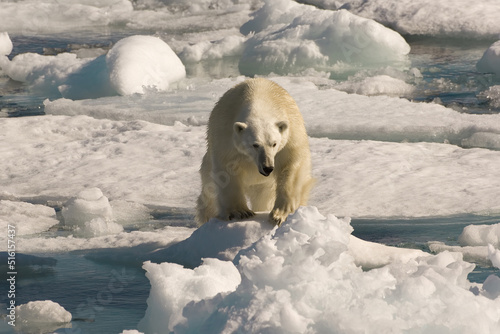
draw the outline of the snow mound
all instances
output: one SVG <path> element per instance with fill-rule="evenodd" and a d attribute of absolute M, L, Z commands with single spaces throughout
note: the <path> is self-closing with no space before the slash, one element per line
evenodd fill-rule
<path fill-rule="evenodd" d="M 484 53 L 482 57 L 476 65 L 477 71 L 485 73 L 493 73 L 500 77 L 500 41 L 497 41 L 490 46 Z"/>
<path fill-rule="evenodd" d="M 43 205 L 36 205 L 24 202 L 11 201 L 7 200 L 0 200 L 0 228 L 7 232 L 8 225 L 16 225 L 16 235 L 27 235 L 40 233 L 46 231 L 59 223 L 54 209 Z"/>
<path fill-rule="evenodd" d="M 74 229 L 77 236 L 86 237 L 93 237 L 111 234 L 115 234 L 123 231 L 123 227 L 113 221 L 113 211 L 107 197 L 105 197 L 99 188 L 90 188 L 82 191 L 75 197 L 66 202 L 61 212 L 64 219 L 65 225 Z"/>
<path fill-rule="evenodd" d="M 144 265 L 152 286 L 148 303 L 148 309 L 139 329 L 154 332 L 166 328 L 175 333 L 210 333 L 233 332 L 246 333 L 269 332 L 276 333 L 299 332 L 332 333 L 369 332 L 467 332 L 492 333 L 499 330 L 500 311 L 495 307 L 499 301 L 493 297 L 498 286 L 495 281 L 476 294 L 471 292 L 467 276 L 475 266 L 463 261 L 461 254 L 445 252 L 432 256 L 417 252 L 412 257 L 394 258 L 393 262 L 369 271 L 362 271 L 349 251 L 351 228 L 346 220 L 338 219 L 332 215 L 324 217 L 313 207 L 303 207 L 289 217 L 283 225 L 240 252 L 233 263 L 207 259 L 201 266 L 191 270 L 170 263 L 152 264 L 147 261 Z M 216 283 L 210 290 L 199 282 L 200 272 L 204 274 L 203 283 L 221 280 L 221 272 L 230 273 L 225 277 L 229 282 L 225 289 L 220 288 L 224 284 Z M 484 313 L 484 309 L 497 310 Z"/>
<path fill-rule="evenodd" d="M 159 90 L 167 90 L 171 84 L 185 77 L 186 73 L 185 68 L 181 61 L 168 45 L 160 39 L 152 36 L 131 36 L 118 41 L 108 53 L 106 57 L 106 63 L 108 68 L 111 85 L 120 95 L 127 95 L 137 93 L 144 93 L 146 88 L 153 88 Z"/>
<path fill-rule="evenodd" d="M 16 307 L 16 314 L 18 321 L 16 324 L 16 330 L 18 327 L 24 332 L 51 332 L 58 328 L 65 327 L 69 327 L 72 319 L 71 313 L 67 311 L 59 304 L 50 300 L 43 301 L 31 301 L 26 304 L 23 304 Z"/>
<path fill-rule="evenodd" d="M 371 20 L 359 17 L 344 10 L 337 11 L 321 10 L 311 6 L 298 4 L 289 0 L 265 1 L 265 5 L 254 13 L 252 19 L 241 27 L 241 32 L 245 34 L 256 33 L 246 41 L 242 56 L 239 63 L 240 73 L 247 75 L 264 75 L 272 72 L 280 74 L 298 73 L 310 68 L 318 70 L 339 70 L 347 64 L 352 66 L 379 66 L 383 64 L 405 61 L 411 48 L 399 34 Z"/>

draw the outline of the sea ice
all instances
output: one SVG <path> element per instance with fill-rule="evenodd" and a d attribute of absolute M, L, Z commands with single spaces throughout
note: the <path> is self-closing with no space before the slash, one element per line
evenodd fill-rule
<path fill-rule="evenodd" d="M 420 256 L 419 251 L 406 258 L 393 257 L 392 262 L 376 269 L 362 271 L 349 251 L 352 229 L 347 222 L 331 215 L 324 217 L 314 207 L 303 207 L 289 217 L 283 225 L 240 252 L 233 263 L 206 259 L 203 265 L 192 270 L 171 263 L 153 264 L 148 262 L 144 264 L 152 286 L 146 314 L 141 323 L 149 328 L 168 328 L 175 333 L 211 333 L 230 332 L 253 333 L 262 332 L 285 333 L 292 332 L 341 333 L 372 332 L 380 333 L 410 331 L 416 333 L 443 332 L 463 332 L 492 333 L 499 330 L 500 310 L 496 307 L 498 299 L 468 291 L 472 286 L 467 277 L 475 265 L 462 261 L 461 254 L 445 252 L 435 255 Z M 196 281 L 201 270 L 204 274 L 204 279 L 219 280 L 222 264 L 231 274 L 232 287 L 220 291 L 215 287 L 209 295 Z M 487 287 L 492 294 L 496 290 L 497 284 Z"/>
<path fill-rule="evenodd" d="M 476 67 L 478 71 L 485 73 L 493 73 L 500 77 L 500 41 L 497 41 L 490 46 L 484 53 L 481 59 L 477 62 Z"/>
<path fill-rule="evenodd" d="M 301 2 L 311 3 L 319 2 L 322 7 L 336 9 L 341 7 L 346 8 L 355 14 L 375 20 L 405 35 L 424 35 L 441 37 L 474 38 L 496 38 L 500 29 L 500 22 L 497 17 L 500 10 L 500 3 L 495 0 L 486 0 L 479 2 L 467 0 L 422 0 L 417 2 L 410 0 L 378 0 L 364 1 L 356 0 L 338 1 L 326 0 L 322 1 L 312 0 L 302 0 Z"/>
<path fill-rule="evenodd" d="M 70 327 L 69 323 L 72 319 L 71 313 L 67 311 L 59 304 L 50 300 L 43 301 L 31 301 L 26 304 L 23 304 L 16 307 L 16 314 L 17 320 L 16 325 L 16 329 L 18 328 L 24 332 L 51 332 L 62 327 Z"/>
<path fill-rule="evenodd" d="M 331 71 L 344 64 L 355 66 L 379 66 L 383 64 L 406 61 L 410 47 L 399 34 L 373 21 L 352 14 L 345 10 L 333 11 L 318 9 L 312 6 L 302 5 L 289 0 L 265 1 L 265 5 L 251 15 L 254 17 L 240 28 L 243 34 L 255 33 L 246 42 L 239 64 L 240 73 L 248 75 L 276 73 L 281 74 L 298 73 L 309 68 Z"/>

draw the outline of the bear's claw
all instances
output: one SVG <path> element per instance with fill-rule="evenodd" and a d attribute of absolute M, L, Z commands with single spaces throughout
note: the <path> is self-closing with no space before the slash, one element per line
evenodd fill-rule
<path fill-rule="evenodd" d="M 288 215 L 289 214 L 287 214 L 281 210 L 279 210 L 275 209 L 271 211 L 269 215 L 269 221 L 273 224 L 277 226 L 279 226 L 287 219 Z"/>
<path fill-rule="evenodd" d="M 228 218 L 228 220 L 239 219 L 244 219 L 249 218 L 255 215 L 255 213 L 251 210 L 236 210 L 238 211 L 233 211 L 229 213 Z"/>

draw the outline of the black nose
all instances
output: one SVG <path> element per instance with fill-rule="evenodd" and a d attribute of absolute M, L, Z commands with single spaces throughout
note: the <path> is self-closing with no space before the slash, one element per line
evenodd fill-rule
<path fill-rule="evenodd" d="M 261 173 L 265 176 L 268 176 L 274 169 L 274 167 L 270 166 L 272 167 L 263 167 L 263 173 Z"/>

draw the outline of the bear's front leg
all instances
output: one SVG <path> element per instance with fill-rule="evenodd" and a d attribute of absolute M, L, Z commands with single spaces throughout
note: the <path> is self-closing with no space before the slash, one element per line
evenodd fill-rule
<path fill-rule="evenodd" d="M 292 171 L 288 170 L 277 177 L 276 199 L 274 206 L 269 215 L 270 222 L 278 226 L 280 226 L 287 218 L 289 214 L 293 212 L 299 207 L 300 203 L 300 189 L 293 182 L 294 179 Z"/>
<path fill-rule="evenodd" d="M 244 192 L 243 187 L 237 176 L 233 175 L 228 176 L 226 182 L 221 182 L 217 183 L 218 187 L 218 214 L 217 218 L 222 220 L 243 219 L 251 217 L 256 214 L 248 208 Z"/>

